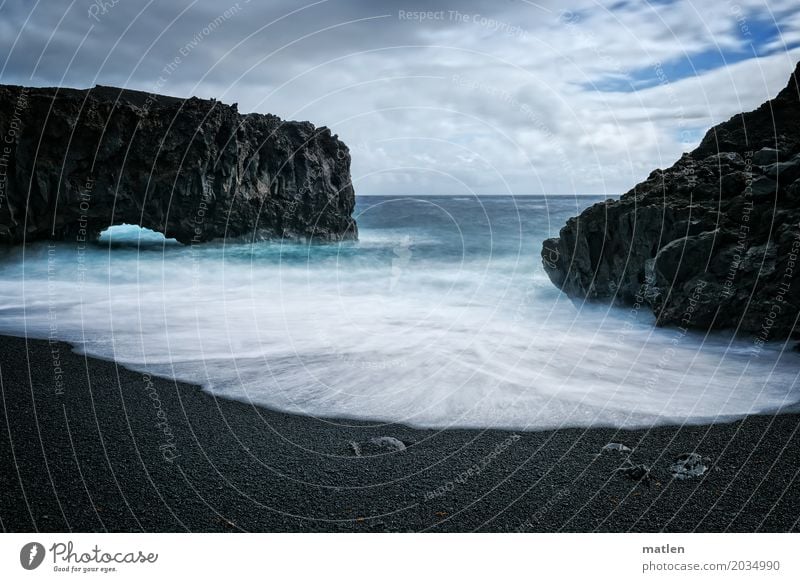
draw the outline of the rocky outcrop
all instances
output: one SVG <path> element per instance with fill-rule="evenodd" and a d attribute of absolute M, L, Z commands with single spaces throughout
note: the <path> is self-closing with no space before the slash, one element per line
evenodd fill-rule
<path fill-rule="evenodd" d="M 213 100 L 183 99 L 101 86 L 85 90 L 0 86 L 0 221 L 0 244 L 15 244 L 42 239 L 91 240 L 110 225 L 129 223 L 149 228 L 188 244 L 233 237 L 251 240 L 278 238 L 330 241 L 357 237 L 356 225 L 351 216 L 355 201 L 350 176 L 350 150 L 326 127 L 316 128 L 308 122 L 286 122 L 273 115 L 239 114 L 236 107 Z"/>
<path fill-rule="evenodd" d="M 710 130 L 695 151 L 684 155 L 670 169 L 656 171 L 620 198 L 593 205 L 562 227 L 559 237 L 545 240 L 542 251 L 543 265 L 553 283 L 574 298 L 650 305 L 660 325 L 676 325 L 684 328 L 719 329 L 726 328 L 754 336 L 756 343 L 798 335 L 797 321 L 800 304 L 800 163 L 800 64 L 779 96 L 751 112 L 740 114 Z"/>

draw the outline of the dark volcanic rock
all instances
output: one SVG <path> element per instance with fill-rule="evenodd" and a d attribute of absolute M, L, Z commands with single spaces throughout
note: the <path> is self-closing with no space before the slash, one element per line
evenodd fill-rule
<path fill-rule="evenodd" d="M 213 100 L 181 99 L 106 87 L 83 90 L 0 86 L 0 235 L 0 243 L 13 244 L 41 239 L 91 240 L 110 225 L 125 223 L 142 225 L 188 244 L 226 237 L 261 239 L 284 237 L 326 241 L 357 237 L 353 218 L 354 194 L 350 179 L 350 150 L 325 127 L 317 128 L 307 122 L 286 122 L 273 115 L 239 114 L 236 108 Z"/>
<path fill-rule="evenodd" d="M 378 437 L 374 437 L 365 442 L 349 441 L 349 445 L 352 451 L 355 456 L 368 456 L 390 452 L 402 452 L 406 450 L 406 443 L 394 437 L 388 436 L 382 436 Z"/>
<path fill-rule="evenodd" d="M 649 466 L 642 464 L 635 464 L 626 458 L 625 464 L 616 470 L 619 474 L 627 479 L 634 481 L 640 481 L 649 486 L 652 480 L 651 470 Z"/>
<path fill-rule="evenodd" d="M 648 178 L 618 199 L 593 205 L 563 227 L 558 238 L 545 240 L 542 253 L 545 269 L 553 283 L 572 297 L 651 305 L 659 325 L 677 325 L 687 328 L 728 328 L 754 335 L 757 343 L 798 334 L 795 323 L 800 305 L 800 267 L 797 263 L 800 240 L 800 64 L 779 96 L 751 112 L 740 114 L 710 130 L 695 151 L 684 155 L 670 169 L 653 171 Z"/>

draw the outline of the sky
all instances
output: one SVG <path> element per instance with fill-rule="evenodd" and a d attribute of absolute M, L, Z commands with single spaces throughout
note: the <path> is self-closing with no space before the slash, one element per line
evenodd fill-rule
<path fill-rule="evenodd" d="M 84 88 L 104 84 L 184 97 L 197 96 L 238 104 L 240 111 L 268 113 L 330 127 L 351 148 L 353 184 L 362 195 L 622 194 L 657 168 L 669 167 L 683 152 L 693 150 L 709 127 L 739 112 L 754 108 L 784 87 L 800 56 L 800 2 L 796 0 L 591 0 L 543 1 L 297 0 L 0 0 L 0 83 Z"/>

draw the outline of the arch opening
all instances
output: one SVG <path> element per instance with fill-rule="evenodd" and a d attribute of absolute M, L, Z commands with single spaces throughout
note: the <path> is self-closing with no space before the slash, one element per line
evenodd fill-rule
<path fill-rule="evenodd" d="M 97 239 L 97 243 L 103 245 L 107 245 L 111 247 L 135 247 L 139 248 L 148 247 L 181 246 L 181 243 L 174 238 L 167 238 L 164 234 L 135 224 L 123 223 L 108 227 L 99 234 Z"/>

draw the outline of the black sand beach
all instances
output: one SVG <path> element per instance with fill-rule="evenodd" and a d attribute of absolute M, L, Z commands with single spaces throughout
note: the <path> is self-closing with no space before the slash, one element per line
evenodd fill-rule
<path fill-rule="evenodd" d="M 67 345 L 0 336 L 0 374 L 2 381 L 0 444 L 0 527 L 7 532 L 44 531 L 342 531 L 346 532 L 575 531 L 715 532 L 798 531 L 800 514 L 800 415 L 754 416 L 728 424 L 621 431 L 606 429 L 521 432 L 462 430 L 418 430 L 403 426 L 322 420 L 286 414 L 214 397 L 193 386 L 147 377 L 110 362 L 84 358 Z M 713 459 L 713 468 L 701 479 L 673 480 L 668 468 L 676 455 L 694 451 Z M 632 481 L 615 472 L 625 456 L 614 452 L 598 454 L 602 446 L 614 440 L 633 448 L 632 461 L 652 466 L 651 483 Z M 365 442 L 380 436 L 392 436 L 408 445 L 406 451 L 356 457 L 348 441 Z"/>

